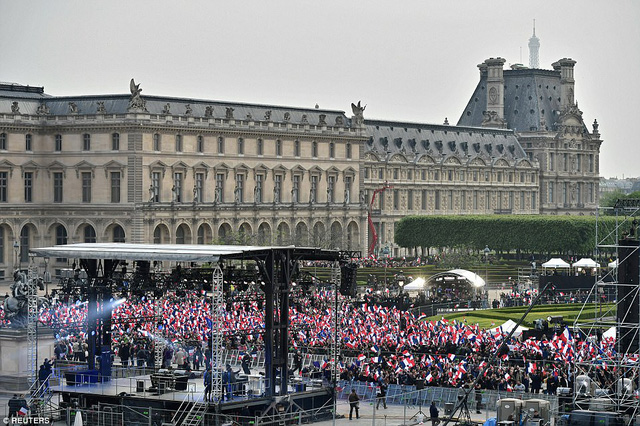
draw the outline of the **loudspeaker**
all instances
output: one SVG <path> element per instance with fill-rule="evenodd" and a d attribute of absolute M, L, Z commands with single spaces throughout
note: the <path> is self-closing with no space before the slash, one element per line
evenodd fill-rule
<path fill-rule="evenodd" d="M 639 341 L 638 328 L 640 313 L 640 305 L 638 296 L 640 280 L 640 256 L 639 241 L 636 239 L 623 239 L 619 241 L 618 256 L 618 266 L 617 270 L 618 274 L 617 298 L 618 304 L 617 311 L 618 333 L 618 339 L 621 353 L 637 353 L 639 349 Z"/>
<path fill-rule="evenodd" d="M 355 297 L 357 292 L 357 264 L 346 264 L 341 266 L 341 274 L 340 293 L 345 296 Z"/>

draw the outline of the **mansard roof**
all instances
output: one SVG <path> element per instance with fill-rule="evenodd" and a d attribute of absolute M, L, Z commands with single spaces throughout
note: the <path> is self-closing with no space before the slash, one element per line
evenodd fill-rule
<path fill-rule="evenodd" d="M 143 95 L 142 99 L 146 102 L 146 110 L 150 114 L 173 116 L 189 116 L 204 118 L 226 119 L 282 122 L 296 124 L 323 125 L 349 128 L 350 122 L 343 111 L 314 108 L 305 108 L 264 104 L 256 104 L 198 99 Z M 49 115 L 97 115 L 99 107 L 104 106 L 103 114 L 127 114 L 131 94 L 71 96 L 54 96 L 23 90 L 3 90 L 4 85 L 0 84 L 0 113 L 11 113 L 11 104 L 17 101 L 21 114 L 35 115 L 39 106 L 45 103 Z M 78 109 L 73 111 L 70 107 L 71 102 Z"/>
<path fill-rule="evenodd" d="M 512 130 L 492 129 L 484 128 L 413 123 L 377 120 L 365 120 L 366 131 L 370 138 L 365 144 L 365 153 L 375 154 L 377 157 L 389 159 L 400 154 L 410 161 L 416 161 L 426 155 L 439 162 L 446 157 L 471 158 L 478 156 L 501 157 L 511 160 L 526 158 L 526 154 Z"/>
<path fill-rule="evenodd" d="M 507 123 L 507 128 L 520 132 L 551 130 L 558 117 L 560 109 L 560 71 L 535 69 L 518 69 L 514 70 L 504 70 L 504 118 Z M 487 108 L 487 73 L 481 73 L 481 77 L 476 88 L 456 125 L 463 126 L 480 126 L 485 118 L 483 113 Z M 545 129 L 541 129 L 541 122 L 545 124 Z"/>

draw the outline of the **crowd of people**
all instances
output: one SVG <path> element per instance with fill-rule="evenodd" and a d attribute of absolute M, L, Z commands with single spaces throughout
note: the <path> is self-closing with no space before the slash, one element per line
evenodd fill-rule
<path fill-rule="evenodd" d="M 573 374 L 570 366 L 576 362 L 614 357 L 614 340 L 571 335 L 568 328 L 538 339 L 504 341 L 507 332 L 484 329 L 465 321 L 427 321 L 424 315 L 414 314 L 412 310 L 401 310 L 395 304 L 372 299 L 349 300 L 341 298 L 338 328 L 343 357 L 339 361 L 341 379 L 426 386 L 467 386 L 480 374 L 479 384 L 483 389 L 544 391 L 552 393 L 559 387 L 571 386 Z M 176 364 L 180 368 L 199 369 L 206 365 L 211 356 L 209 344 L 212 325 L 210 300 L 202 292 L 189 291 L 184 294 L 169 293 L 159 299 L 132 296 L 112 309 L 112 337 L 113 351 L 123 365 L 155 366 L 154 344 L 161 340 L 165 347 L 162 359 L 163 367 Z M 326 361 L 320 365 L 297 369 L 297 374 L 310 374 L 330 368 L 333 361 L 329 354 L 333 338 L 335 299 L 333 292 L 319 289 L 299 290 L 293 292 L 290 303 L 290 348 L 301 354 L 327 354 Z M 263 301 L 256 286 L 244 286 L 250 289 L 228 295 L 221 321 L 225 349 L 238 349 L 247 353 L 263 350 L 264 318 Z M 58 340 L 55 350 L 56 358 L 84 361 L 87 355 L 86 326 L 87 304 L 79 300 L 56 301 L 40 311 L 39 322 L 55 330 Z M 506 348 L 495 363 L 485 364 L 500 345 Z M 522 295 L 504 294 L 501 303 L 522 299 Z M 599 379 L 605 382 L 611 379 L 603 362 Z M 525 295 L 523 302 L 530 302 L 531 294 Z M 0 315 L 0 325 L 7 324 Z"/>

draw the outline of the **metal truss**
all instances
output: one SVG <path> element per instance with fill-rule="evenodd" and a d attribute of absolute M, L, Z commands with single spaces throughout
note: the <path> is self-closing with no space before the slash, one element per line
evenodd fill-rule
<path fill-rule="evenodd" d="M 628 415 L 633 420 L 640 412 L 640 404 L 638 384 L 640 377 L 640 361 L 638 348 L 640 344 L 640 323 L 639 285 L 619 280 L 618 269 L 639 255 L 637 246 L 633 249 L 619 243 L 630 237 L 637 237 L 637 222 L 640 218 L 640 203 L 598 209 L 596 220 L 596 259 L 607 262 L 610 255 L 616 257 L 617 267 L 608 269 L 594 279 L 594 284 L 574 324 L 574 338 L 588 342 L 587 347 L 598 347 L 595 351 L 583 355 L 583 359 L 575 363 L 573 398 L 574 406 L 584 409 L 614 411 Z M 616 342 L 614 350 L 608 351 L 601 350 L 602 334 L 613 327 L 616 331 Z M 595 314 L 591 313 L 595 304 Z M 607 267 L 605 263 L 602 270 Z"/>
<path fill-rule="evenodd" d="M 27 281 L 27 304 L 28 308 L 27 317 L 27 343 L 28 347 L 27 354 L 28 375 L 29 386 L 33 385 L 37 379 L 37 365 L 38 339 L 37 335 L 38 299 L 37 293 L 38 273 L 37 267 L 32 263 L 29 267 Z"/>
<path fill-rule="evenodd" d="M 223 397 L 222 364 L 222 350 L 223 344 L 222 325 L 222 321 L 225 311 L 223 291 L 223 272 L 219 265 L 213 271 L 212 278 L 211 325 L 212 323 L 211 335 L 211 344 L 212 354 L 211 359 L 212 375 L 212 386 L 211 388 L 213 401 L 217 403 L 221 402 Z"/>

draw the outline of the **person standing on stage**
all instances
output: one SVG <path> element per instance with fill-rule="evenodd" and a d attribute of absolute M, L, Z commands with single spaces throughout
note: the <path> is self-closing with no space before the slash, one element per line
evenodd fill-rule
<path fill-rule="evenodd" d="M 355 389 L 352 389 L 351 393 L 349 394 L 348 401 L 350 405 L 349 420 L 352 420 L 353 411 L 355 410 L 356 415 L 356 419 L 359 419 L 359 401 L 360 399 L 357 394 Z"/>

